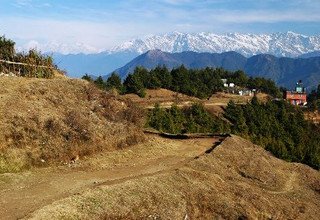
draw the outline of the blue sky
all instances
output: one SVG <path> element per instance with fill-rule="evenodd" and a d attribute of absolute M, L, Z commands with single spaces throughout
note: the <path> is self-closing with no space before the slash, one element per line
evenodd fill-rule
<path fill-rule="evenodd" d="M 161 0 L 75 0 L 0 0 L 0 33 L 16 41 L 19 48 L 27 48 L 36 46 L 44 50 L 49 50 L 54 47 L 59 47 L 61 51 L 82 50 L 92 52 L 111 48 L 118 44 L 131 39 L 153 34 L 161 34 L 176 31 L 191 33 L 202 32 L 227 33 L 231 32 L 250 33 L 264 33 L 292 31 L 308 35 L 320 35 L 320 0 Z"/>

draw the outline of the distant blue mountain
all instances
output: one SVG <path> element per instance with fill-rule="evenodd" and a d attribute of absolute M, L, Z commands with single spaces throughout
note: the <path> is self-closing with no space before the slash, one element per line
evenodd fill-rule
<path fill-rule="evenodd" d="M 195 69 L 199 68 L 212 67 L 214 68 L 219 67 L 232 71 L 237 70 L 242 70 L 251 76 L 259 76 L 272 79 L 279 85 L 290 88 L 299 80 L 303 80 L 305 86 L 309 89 L 316 87 L 320 82 L 320 57 L 302 58 L 279 58 L 272 55 L 264 54 L 257 55 L 247 58 L 236 52 L 214 53 L 201 53 L 191 52 L 171 53 L 163 52 L 160 50 L 151 50 L 137 57 L 122 67 L 115 70 L 123 80 L 129 73 L 132 73 L 137 66 L 142 66 L 149 69 L 164 65 L 171 69 L 179 66 L 183 64 L 185 67 Z M 103 77 L 107 79 L 107 75 Z"/>
<path fill-rule="evenodd" d="M 132 52 L 122 52 L 110 54 L 107 51 L 102 53 L 94 54 L 71 54 L 65 55 L 57 53 L 52 54 L 55 62 L 59 68 L 67 71 L 67 75 L 75 78 L 79 78 L 85 74 L 94 75 L 105 75 L 109 73 L 113 70 L 125 64 L 129 61 L 138 56 L 138 53 Z"/>
<path fill-rule="evenodd" d="M 320 51 L 314 51 L 312 52 L 300 55 L 299 58 L 307 58 L 316 57 L 320 57 Z"/>
<path fill-rule="evenodd" d="M 114 71 L 119 74 L 121 78 L 125 78 L 129 73 L 132 73 L 137 66 L 142 66 L 148 69 L 151 69 L 155 67 L 164 65 L 170 69 L 177 67 L 183 64 L 185 67 L 194 69 L 206 67 L 222 67 L 229 70 L 235 70 L 242 69 L 245 64 L 247 59 L 242 55 L 238 53 L 234 52 L 216 53 L 200 53 L 188 51 L 188 52 L 175 53 L 171 53 L 163 52 L 160 50 L 152 50 L 137 57 L 130 62 L 124 66 Z"/>
<path fill-rule="evenodd" d="M 279 85 L 288 88 L 292 88 L 298 80 L 302 80 L 305 86 L 309 91 L 317 86 L 320 82 L 320 57 L 302 58 L 286 58 L 284 57 L 280 58 L 270 55 L 263 54 L 254 56 L 248 59 L 243 69 L 247 73 L 252 76 L 259 76 L 272 79 Z"/>

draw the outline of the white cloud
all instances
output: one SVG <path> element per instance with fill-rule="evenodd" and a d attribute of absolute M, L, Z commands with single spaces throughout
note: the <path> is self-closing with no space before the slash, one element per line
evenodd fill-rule
<path fill-rule="evenodd" d="M 36 40 L 32 40 L 22 45 L 20 45 L 16 48 L 18 52 L 27 51 L 31 49 L 35 49 L 42 52 L 56 52 L 64 54 L 69 54 L 86 53 L 84 54 L 98 53 L 103 51 L 105 50 L 101 48 L 99 49 L 94 47 L 80 42 L 76 43 L 69 44 L 65 43 L 60 43 L 56 41 L 52 41 L 45 43 L 40 43 Z"/>
<path fill-rule="evenodd" d="M 14 3 L 14 5 L 18 7 L 22 7 L 31 6 L 32 4 L 32 0 L 16 0 Z"/>
<path fill-rule="evenodd" d="M 20 8 L 47 8 L 52 6 L 51 3 L 42 1 L 28 0 L 15 0 L 13 3 L 14 6 Z"/>

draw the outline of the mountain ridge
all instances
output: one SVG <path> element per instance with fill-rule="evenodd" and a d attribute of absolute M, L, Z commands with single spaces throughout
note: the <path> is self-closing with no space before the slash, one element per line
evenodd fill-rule
<path fill-rule="evenodd" d="M 209 67 L 216 68 L 221 67 L 230 71 L 242 70 L 248 74 L 249 76 L 269 78 L 275 81 L 278 85 L 290 88 L 299 80 L 303 80 L 305 82 L 305 86 L 309 89 L 316 87 L 320 80 L 320 57 L 298 58 L 277 57 L 269 54 L 260 54 L 247 58 L 236 52 L 212 53 L 199 53 L 191 51 L 176 53 L 170 53 L 159 50 L 151 50 L 137 57 L 122 67 L 115 70 L 123 80 L 128 74 L 133 72 L 136 67 L 141 66 L 150 69 L 164 65 L 169 69 L 175 68 L 183 64 L 186 68 L 196 69 Z M 108 78 L 108 75 L 103 77 Z"/>

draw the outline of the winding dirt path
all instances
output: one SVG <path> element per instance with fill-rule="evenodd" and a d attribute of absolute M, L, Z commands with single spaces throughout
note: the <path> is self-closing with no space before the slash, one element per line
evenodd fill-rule
<path fill-rule="evenodd" d="M 205 103 L 201 103 L 206 107 L 215 106 L 227 106 L 228 103 L 219 102 L 213 103 L 203 102 Z M 185 107 L 191 107 L 193 103 L 193 102 L 188 101 L 175 105 L 180 108 Z M 160 103 L 160 107 L 163 108 L 167 109 L 171 108 L 174 103 L 175 102 L 167 102 L 163 103 Z M 153 109 L 155 108 L 154 105 L 149 105 L 144 108 L 148 109 Z M 247 104 L 245 103 L 236 103 L 242 105 Z"/>
<path fill-rule="evenodd" d="M 180 167 L 184 165 L 189 161 L 204 154 L 207 150 L 211 149 L 218 140 L 214 138 L 201 138 L 203 139 L 181 140 L 173 140 L 179 143 L 179 150 L 173 155 L 163 156 L 156 159 L 138 158 L 140 165 L 135 165 L 137 161 L 131 161 L 119 167 L 115 167 L 108 169 L 100 170 L 96 170 L 64 168 L 59 169 L 49 168 L 36 170 L 18 174 L 6 174 L 0 175 L 0 213 L 1 219 L 17 219 L 25 217 L 30 213 L 57 200 L 82 192 L 89 188 L 96 187 L 100 185 L 110 185 L 145 176 L 149 176 L 169 171 Z"/>

